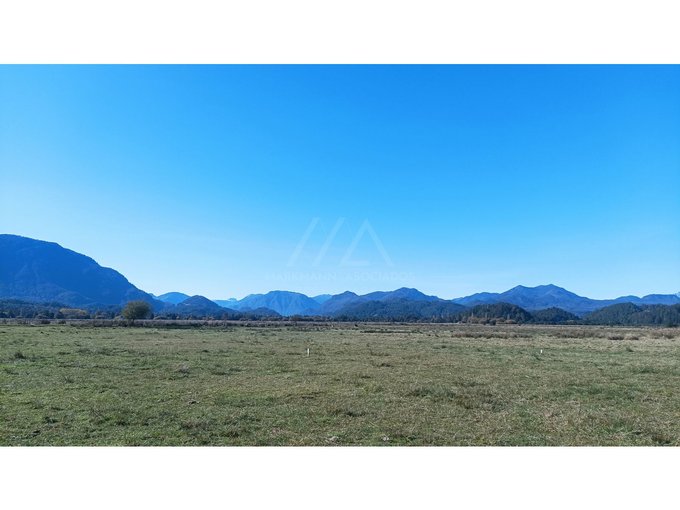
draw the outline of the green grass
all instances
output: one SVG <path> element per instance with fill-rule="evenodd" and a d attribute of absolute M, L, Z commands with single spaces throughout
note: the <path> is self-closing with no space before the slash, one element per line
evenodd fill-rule
<path fill-rule="evenodd" d="M 416 325 L 278 325 L 263 327 L 235 326 L 203 329 L 101 328 L 67 326 L 0 326 L 0 445 L 680 445 L 680 330 L 571 327 Z"/>

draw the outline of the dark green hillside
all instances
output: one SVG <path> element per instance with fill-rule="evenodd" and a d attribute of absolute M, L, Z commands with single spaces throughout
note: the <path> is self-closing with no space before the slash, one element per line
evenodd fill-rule
<path fill-rule="evenodd" d="M 15 299 L 38 302 L 58 302 L 77 307 L 100 305 L 122 305 L 129 301 L 143 300 L 153 304 L 157 308 L 163 305 L 130 283 L 123 275 L 112 269 L 103 267 L 89 257 L 64 248 L 55 243 L 36 240 L 19 236 L 2 234 L 0 238 L 0 299 Z"/>
<path fill-rule="evenodd" d="M 556 307 L 549 308 L 532 312 L 533 322 L 541 324 L 562 324 L 577 323 L 580 319 L 577 315 Z"/>
<path fill-rule="evenodd" d="M 609 306 L 588 314 L 584 319 L 587 324 L 608 325 L 644 325 L 675 326 L 680 325 L 680 305 L 646 305 L 640 306 L 629 303 L 622 303 Z"/>
<path fill-rule="evenodd" d="M 405 299 L 392 299 L 384 301 L 371 301 L 352 304 L 342 308 L 335 318 L 339 320 L 372 321 L 387 321 L 410 322 L 424 321 L 437 322 L 449 322 L 456 321 L 459 313 L 465 309 L 462 305 L 444 301 L 412 301 Z"/>
<path fill-rule="evenodd" d="M 531 314 L 519 306 L 507 303 L 495 303 L 493 304 L 486 304 L 478 305 L 464 311 L 459 314 L 459 320 L 463 322 L 476 323 L 488 323 L 505 322 L 526 323 L 532 320 Z"/>

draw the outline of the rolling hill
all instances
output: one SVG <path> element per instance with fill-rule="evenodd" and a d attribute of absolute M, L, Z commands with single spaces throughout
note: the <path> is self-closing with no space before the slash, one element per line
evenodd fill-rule
<path fill-rule="evenodd" d="M 584 322 L 589 324 L 608 325 L 646 325 L 669 326 L 676 326 L 680 325 L 680 304 L 668 305 L 638 305 L 629 302 L 627 303 L 619 303 L 603 308 L 597 310 L 589 314 L 584 317 Z"/>
<path fill-rule="evenodd" d="M 360 296 L 362 301 L 383 301 L 403 299 L 413 301 L 442 301 L 441 299 L 435 296 L 429 296 L 413 288 L 400 288 L 393 291 L 382 291 L 374 292 Z"/>
<path fill-rule="evenodd" d="M 548 324 L 565 324 L 579 322 L 579 316 L 556 307 L 552 307 L 546 309 L 533 311 L 531 314 L 533 318 L 533 322 Z"/>
<path fill-rule="evenodd" d="M 521 307 L 513 304 L 501 302 L 502 303 L 480 304 L 466 309 L 459 314 L 458 319 L 463 322 L 478 323 L 486 323 L 490 321 L 512 321 L 518 323 L 524 323 L 531 322 L 533 319 L 530 313 Z"/>
<path fill-rule="evenodd" d="M 173 310 L 186 313 L 209 315 L 215 313 L 221 314 L 222 312 L 233 311 L 222 307 L 205 297 L 199 295 L 195 295 L 184 300 L 175 305 Z"/>
<path fill-rule="evenodd" d="M 416 301 L 403 298 L 396 298 L 385 300 L 373 300 L 353 303 L 343 307 L 333 315 L 336 319 L 361 321 L 365 320 L 388 321 L 456 321 L 459 313 L 465 310 L 464 306 L 446 301 Z"/>

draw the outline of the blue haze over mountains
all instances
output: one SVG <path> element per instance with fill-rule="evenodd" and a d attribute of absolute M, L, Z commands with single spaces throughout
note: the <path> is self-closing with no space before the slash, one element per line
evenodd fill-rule
<path fill-rule="evenodd" d="M 155 296 L 137 288 L 121 274 L 112 269 L 102 267 L 89 257 L 64 248 L 57 244 L 3 233 L 0 237 L 0 299 L 11 299 L 38 302 L 54 302 L 76 307 L 119 306 L 131 300 L 143 300 L 152 304 L 155 310 L 161 310 L 165 307 L 175 307 L 179 310 L 214 311 L 227 309 L 244 312 L 258 311 L 264 314 L 288 316 L 301 315 L 337 316 L 349 310 L 356 310 L 362 307 L 376 308 L 397 304 L 407 309 L 415 304 L 438 313 L 450 312 L 478 305 L 498 303 L 510 303 L 530 311 L 556 307 L 578 315 L 582 315 L 613 304 L 630 303 L 637 305 L 672 305 L 680 303 L 680 294 L 654 294 L 642 297 L 626 296 L 604 300 L 596 300 L 581 296 L 554 285 L 531 287 L 518 286 L 501 293 L 484 292 L 451 300 L 425 294 L 413 288 L 402 288 L 391 291 L 380 291 L 359 295 L 349 291 L 334 295 L 307 296 L 301 293 L 282 290 L 277 290 L 262 294 L 253 294 L 241 299 L 210 300 L 202 296 L 191 296 L 177 291 Z"/>

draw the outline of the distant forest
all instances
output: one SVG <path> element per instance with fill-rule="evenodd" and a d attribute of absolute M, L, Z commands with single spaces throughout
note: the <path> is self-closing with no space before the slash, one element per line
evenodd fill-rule
<path fill-rule="evenodd" d="M 580 317 L 562 309 L 554 307 L 530 312 L 517 305 L 505 303 L 484 304 L 467 307 L 449 302 L 414 301 L 404 299 L 383 302 L 372 301 L 345 308 L 340 314 L 330 317 L 312 315 L 284 317 L 267 309 L 261 309 L 241 312 L 213 306 L 203 308 L 199 306 L 182 308 L 176 307 L 155 313 L 154 319 L 163 320 L 193 319 L 204 320 L 277 320 L 288 321 L 311 320 L 374 322 L 465 323 L 482 324 L 549 324 L 564 325 L 575 324 L 677 327 L 680 323 L 680 305 L 637 305 L 630 303 L 620 303 L 605 307 Z M 122 307 L 117 306 L 73 308 L 59 303 L 36 303 L 18 300 L 0 300 L 0 319 L 37 319 L 45 321 L 83 319 L 120 319 Z"/>

